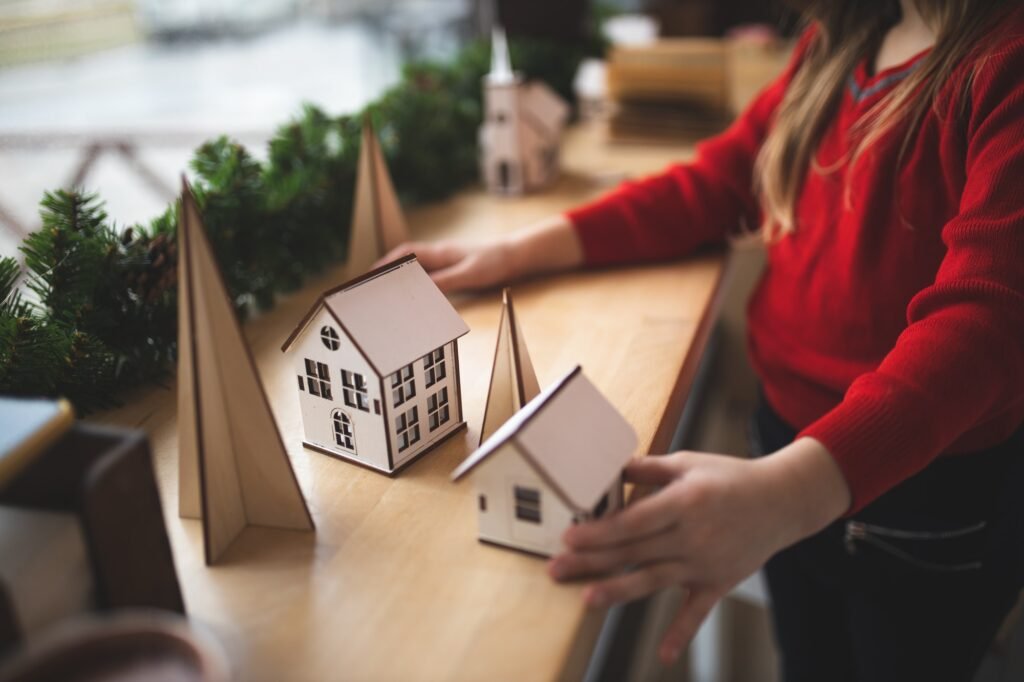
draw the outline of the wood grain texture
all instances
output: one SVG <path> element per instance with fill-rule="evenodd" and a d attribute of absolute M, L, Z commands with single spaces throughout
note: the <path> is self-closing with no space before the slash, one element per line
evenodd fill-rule
<path fill-rule="evenodd" d="M 536 680 L 578 678 L 586 665 L 604 614 L 583 608 L 580 586 L 555 585 L 546 575 L 544 560 L 478 543 L 474 487 L 449 483 L 449 473 L 477 446 L 501 311 L 500 290 L 456 297 L 452 300 L 472 331 L 459 341 L 458 358 L 467 428 L 392 479 L 303 448 L 301 420 L 291 359 L 280 352 L 281 343 L 320 293 L 343 280 L 343 266 L 313 281 L 245 329 L 291 460 L 317 524 L 316 534 L 248 527 L 213 568 L 205 567 L 200 523 L 167 513 L 170 536 L 189 614 L 219 636 L 229 652 L 238 679 L 253 680 L 444 680 Z M 641 452 L 664 450 L 690 383 L 679 375 L 702 350 L 693 343 L 710 318 L 708 310 L 725 268 L 722 254 L 709 254 L 669 264 L 572 273 L 515 284 L 516 312 L 541 386 L 547 385 L 577 364 L 637 430 Z M 599 194 L 624 177 L 650 172 L 689 154 L 688 147 L 607 147 L 601 127 L 587 126 L 570 130 L 565 150 L 565 172 L 549 193 L 514 199 L 494 198 L 478 188 L 408 214 L 414 238 L 450 236 L 470 239 L 508 231 Z M 142 426 L 150 433 L 165 507 L 173 511 L 179 494 L 174 389 L 141 391 L 122 410 L 98 416 L 105 421 Z"/>

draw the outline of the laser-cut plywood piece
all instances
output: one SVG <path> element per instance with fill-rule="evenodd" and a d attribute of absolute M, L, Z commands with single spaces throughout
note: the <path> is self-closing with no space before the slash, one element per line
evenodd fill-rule
<path fill-rule="evenodd" d="M 491 377 L 481 430 L 481 444 L 527 403 L 540 393 L 540 388 L 514 308 L 511 291 L 507 286 L 503 291 L 503 305 L 493 363 Z"/>
<path fill-rule="evenodd" d="M 357 277 L 370 270 L 376 262 L 394 248 L 409 240 L 407 225 L 378 141 L 369 118 L 365 117 L 363 124 L 354 210 L 351 228 L 346 272 L 349 278 Z"/>
<path fill-rule="evenodd" d="M 314 525 L 293 471 L 250 352 L 203 227 L 199 211 L 188 185 L 184 179 L 178 227 L 179 325 L 178 404 L 179 457 L 179 516 L 202 519 L 206 564 L 214 564 L 247 525 L 311 531 Z"/>

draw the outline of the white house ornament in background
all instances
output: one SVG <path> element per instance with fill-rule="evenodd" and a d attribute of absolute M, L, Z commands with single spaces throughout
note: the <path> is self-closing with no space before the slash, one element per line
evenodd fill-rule
<path fill-rule="evenodd" d="M 538 395 L 504 424 L 453 472 L 452 479 L 458 481 L 473 471 L 479 524 L 479 537 L 482 541 L 546 556 L 557 554 L 562 548 L 561 535 L 573 522 L 598 518 L 623 506 L 622 471 L 637 448 L 637 436 L 626 420 L 583 374 L 578 367 Z"/>
<path fill-rule="evenodd" d="M 354 278 L 366 272 L 381 258 L 394 248 L 409 240 L 408 231 L 403 212 L 376 135 L 368 116 L 363 121 L 360 153 L 357 169 L 357 180 L 346 268 L 348 278 Z"/>
<path fill-rule="evenodd" d="M 306 447 L 392 475 L 463 426 L 457 339 L 470 330 L 414 257 L 408 255 L 323 293 L 284 343 L 281 350 L 293 355 L 297 388 L 303 420 Z"/>
<path fill-rule="evenodd" d="M 569 114 L 569 105 L 544 83 L 539 81 L 524 82 L 523 77 L 512 70 L 506 38 L 503 29 L 497 28 L 493 31 L 491 72 L 484 77 L 484 121 L 479 132 L 481 175 L 490 192 L 508 195 L 518 195 L 544 187 L 558 176 L 561 137 Z"/>
<path fill-rule="evenodd" d="M 247 525 L 311 531 L 314 525 L 292 468 L 245 339 L 204 230 L 197 205 L 184 179 L 178 230 L 179 333 L 178 390 L 179 482 L 179 516 L 202 519 L 206 565 L 215 563 Z"/>
<path fill-rule="evenodd" d="M 502 314 L 500 320 L 491 377 L 481 429 L 480 444 L 487 440 L 494 432 L 540 392 L 539 385 L 515 311 L 510 288 L 505 288 L 502 293 Z"/>

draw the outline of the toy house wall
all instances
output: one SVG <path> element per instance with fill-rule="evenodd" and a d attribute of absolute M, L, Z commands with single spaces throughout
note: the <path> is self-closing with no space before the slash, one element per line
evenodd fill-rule
<path fill-rule="evenodd" d="M 511 85 L 485 85 L 485 120 L 480 133 L 482 173 L 486 183 L 493 191 L 512 194 L 522 193 L 526 186 L 524 150 L 521 138 L 521 119 L 519 86 Z"/>
<path fill-rule="evenodd" d="M 413 384 L 415 391 L 413 398 L 403 400 L 400 405 L 395 406 L 396 397 L 391 375 L 384 377 L 385 410 L 392 448 L 393 463 L 396 468 L 414 457 L 446 436 L 461 423 L 461 398 L 455 363 L 455 340 L 442 346 L 445 367 L 444 378 L 437 380 L 435 363 L 435 382 L 430 386 L 426 386 L 427 370 L 425 364 L 426 356 L 412 360 Z M 400 451 L 403 441 L 397 420 L 403 414 L 408 415 L 414 405 L 416 407 L 419 430 L 419 440 Z M 430 396 L 441 396 L 442 389 L 447 389 L 448 403 L 447 420 L 442 423 L 440 419 L 441 405 L 438 399 L 439 420 L 436 429 L 431 429 Z M 409 420 L 408 416 L 405 421 L 408 436 Z"/>
<path fill-rule="evenodd" d="M 522 456 L 514 444 L 510 441 L 487 459 L 473 475 L 476 489 L 480 539 L 548 556 L 558 553 L 563 547 L 559 536 L 572 524 L 573 515 L 560 498 L 539 476 L 534 469 Z M 517 518 L 516 486 L 539 492 L 540 523 Z"/>
<path fill-rule="evenodd" d="M 543 480 L 529 462 L 522 455 L 514 443 L 510 441 L 487 459 L 473 475 L 476 489 L 480 539 L 552 557 L 563 549 L 561 534 L 574 522 L 575 514 Z M 516 490 L 517 486 L 539 492 L 540 524 L 521 517 Z M 623 507 L 622 482 L 617 480 L 609 487 L 607 503 L 597 516 L 601 516 Z M 579 519 L 591 518 L 593 514 L 580 515 Z"/>
<path fill-rule="evenodd" d="M 309 443 L 381 470 L 388 471 L 388 462 L 383 410 L 385 403 L 380 394 L 380 383 L 376 373 L 333 318 L 325 309 L 321 309 L 289 350 L 292 356 L 304 427 L 305 439 Z M 366 411 L 345 404 L 344 399 L 342 370 L 361 374 L 366 380 L 368 407 Z M 305 364 L 306 359 L 325 364 L 328 368 L 331 400 L 310 393 Z M 354 444 L 354 451 L 338 445 L 335 438 L 334 411 L 339 410 L 351 419 Z M 324 326 L 333 329 L 338 335 L 338 349 L 332 351 L 323 342 L 321 335 Z M 381 406 L 381 415 L 375 412 L 376 405 Z M 299 389 L 299 376 L 303 380 Z"/>

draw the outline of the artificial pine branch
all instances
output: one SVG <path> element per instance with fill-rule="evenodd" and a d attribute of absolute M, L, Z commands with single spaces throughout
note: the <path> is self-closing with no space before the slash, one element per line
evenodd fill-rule
<path fill-rule="evenodd" d="M 239 144 L 223 136 L 199 147 L 193 159 L 194 189 L 217 258 L 240 314 L 271 307 L 277 295 L 297 289 L 308 277 L 345 258 L 364 113 L 372 117 L 397 190 L 405 202 L 429 201 L 448 196 L 477 175 L 476 133 L 482 117 L 481 80 L 489 66 L 489 47 L 479 42 L 465 48 L 451 64 L 423 62 L 406 67 L 402 81 L 358 115 L 331 117 L 310 104 L 299 117 L 279 128 L 269 144 L 267 163 L 261 164 Z M 176 354 L 176 204 L 148 224 L 116 231 L 95 194 L 60 190 L 45 195 L 41 203 L 42 227 L 22 242 L 28 298 L 17 287 L 22 272 L 14 258 L 0 259 L 0 393 L 30 396 L 67 396 L 81 413 L 114 405 L 118 392 L 166 377 Z M 566 94 L 582 52 L 578 48 L 512 40 L 513 59 L 528 77 L 542 77 L 558 91 Z"/>

